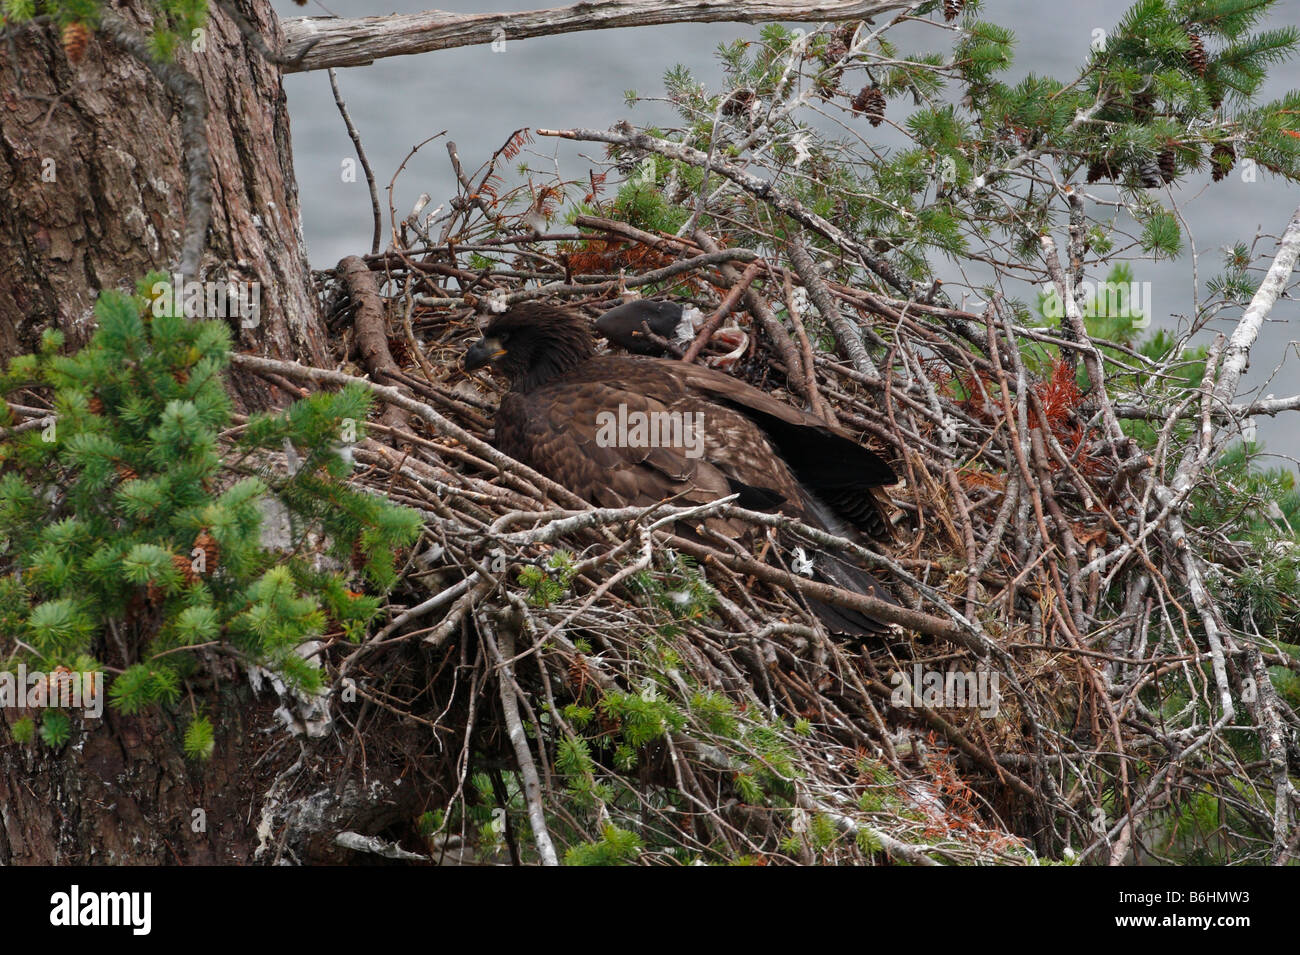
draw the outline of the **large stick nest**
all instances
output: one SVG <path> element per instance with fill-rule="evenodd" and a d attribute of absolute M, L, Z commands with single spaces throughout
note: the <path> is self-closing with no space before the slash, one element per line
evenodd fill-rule
<path fill-rule="evenodd" d="M 390 746 L 415 763 L 429 790 L 424 828 L 436 852 L 484 858 L 664 861 L 1005 862 L 1043 858 L 1124 859 L 1138 838 L 1150 851 L 1176 852 L 1208 835 L 1188 829 L 1189 811 L 1212 797 L 1221 810 L 1216 838 L 1240 851 L 1261 851 L 1277 839 L 1267 759 L 1246 765 L 1213 718 L 1223 647 L 1205 623 L 1222 618 L 1186 562 L 1188 536 L 1156 477 L 1162 466 L 1123 435 L 1106 400 L 1078 392 L 1075 363 L 1101 354 L 1078 326 L 1058 334 L 1019 324 L 997 298 L 979 315 L 922 299 L 897 299 L 826 281 L 797 241 L 782 264 L 697 234 L 681 239 L 587 216 L 570 232 L 539 236 L 464 198 L 439 241 L 422 232 L 418 249 L 346 260 L 324 283 L 347 374 L 369 373 L 386 405 L 357 454 L 364 482 L 426 515 L 426 537 L 410 555 L 388 622 L 358 647 L 335 646 L 329 664 L 387 719 Z M 900 513 L 898 542 L 878 553 L 805 527 L 815 546 L 855 556 L 889 582 L 911 615 L 887 637 L 855 645 L 831 638 L 808 610 L 799 578 L 753 556 L 674 537 L 673 522 L 718 513 L 771 526 L 789 521 L 722 502 L 707 509 L 597 510 L 490 447 L 499 384 L 461 371 L 459 360 L 486 310 L 541 296 L 598 316 L 625 286 L 694 302 L 721 320 L 702 331 L 695 351 L 741 378 L 838 423 L 899 462 L 906 479 L 889 491 Z M 1231 681 L 1257 680 L 1241 718 L 1285 747 L 1295 717 L 1273 690 L 1265 665 L 1294 665 L 1287 658 L 1236 647 L 1226 654 Z M 843 338 L 845 326 L 859 330 L 876 360 L 855 361 Z M 1045 373 L 1025 363 L 1029 342 L 1060 355 Z M 446 241 L 457 216 L 481 213 L 480 226 Z M 343 376 L 301 372 L 329 385 Z"/>

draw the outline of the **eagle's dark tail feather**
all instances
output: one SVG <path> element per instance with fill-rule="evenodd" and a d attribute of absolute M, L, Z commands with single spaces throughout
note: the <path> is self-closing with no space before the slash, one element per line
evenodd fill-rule
<path fill-rule="evenodd" d="M 897 606 L 897 601 L 887 587 L 865 570 L 848 561 L 844 556 L 826 553 L 803 542 L 802 546 L 813 561 L 812 579 L 859 594 L 872 597 Z M 828 629 L 836 634 L 863 638 L 890 632 L 890 625 L 854 608 L 827 603 L 809 598 L 808 605 Z M 851 539 L 855 536 L 827 505 L 806 491 L 803 502 L 808 523 L 821 526 L 832 533 Z"/>
<path fill-rule="evenodd" d="M 828 555 L 818 553 L 813 578 L 855 593 L 872 597 L 897 606 L 897 601 L 885 586 L 866 571 L 839 561 Z M 890 632 L 890 625 L 853 608 L 809 599 L 809 606 L 826 627 L 835 634 L 863 638 Z"/>

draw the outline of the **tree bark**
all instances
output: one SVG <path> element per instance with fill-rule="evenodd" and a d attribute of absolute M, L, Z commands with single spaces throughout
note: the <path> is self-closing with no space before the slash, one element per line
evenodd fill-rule
<path fill-rule="evenodd" d="M 0 208 L 0 360 L 32 350 L 47 327 L 61 329 L 75 346 L 90 336 L 94 301 L 103 288 L 131 289 L 150 269 L 172 273 L 179 264 L 185 227 L 186 185 L 179 105 L 147 67 L 98 30 L 78 65 L 69 62 L 54 26 L 36 23 L 15 27 L 14 57 L 0 58 L 0 185 L 11 199 Z M 261 58 L 215 3 L 201 50 L 182 49 L 177 62 L 199 80 L 207 100 L 206 136 L 212 170 L 212 219 L 201 279 L 255 283 L 260 298 L 259 323 L 231 321 L 241 348 L 316 364 L 326 357 L 326 337 L 313 291 L 302 237 L 285 99 L 279 68 Z M 244 15 L 276 45 L 280 26 L 267 0 L 240 0 Z M 238 397 L 246 407 L 261 407 L 271 399 L 263 384 L 237 381 Z M 147 17 L 128 5 L 115 12 L 143 35 L 150 27 Z"/>
<path fill-rule="evenodd" d="M 188 169 L 181 133 L 181 106 L 152 70 L 102 31 L 95 31 L 79 64 L 70 63 L 55 26 L 33 22 L 13 29 L 13 44 L 0 43 L 0 184 L 8 201 L 0 205 L 0 363 L 34 349 L 46 328 L 62 330 L 73 348 L 90 337 L 95 299 L 105 289 L 131 289 L 151 269 L 173 273 L 180 261 L 186 226 Z M 191 864 L 253 861 L 263 809 L 275 802 L 270 836 L 276 852 L 346 855 L 330 844 L 293 846 L 284 839 L 292 830 L 293 800 L 268 800 L 268 785 L 300 752 L 273 715 L 280 701 L 269 691 L 254 692 L 241 670 L 227 666 L 228 680 L 195 693 L 217 718 L 217 751 L 209 763 L 186 759 L 182 746 L 183 714 L 156 710 L 130 717 L 106 707 L 103 719 L 74 727 L 74 744 L 61 749 L 16 743 L 7 728 L 32 711 L 0 710 L 0 864 Z M 285 99 L 279 68 L 258 54 L 220 7 L 213 3 L 202 50 L 183 49 L 176 62 L 198 80 L 207 102 L 205 129 L 211 170 L 211 222 L 199 278 L 257 284 L 260 294 L 258 322 L 230 319 L 239 349 L 322 366 L 327 344 L 303 245 Z M 279 398 L 254 374 L 230 377 L 237 401 L 246 409 L 267 407 Z M 280 26 L 267 0 L 239 0 L 245 17 L 277 45 Z M 354 801 L 336 798 L 316 822 L 365 816 Z M 112 11 L 143 37 L 149 31 L 148 17 L 128 4 Z M 305 779 L 334 781 L 308 761 Z M 374 800 L 374 812 L 392 813 L 394 801 Z M 360 822 L 365 832 L 387 823 L 378 817 Z"/>

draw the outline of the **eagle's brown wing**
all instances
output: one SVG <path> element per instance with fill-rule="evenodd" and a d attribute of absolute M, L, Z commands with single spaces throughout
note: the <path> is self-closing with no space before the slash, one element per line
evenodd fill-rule
<path fill-rule="evenodd" d="M 797 484 L 828 505 L 838 517 L 878 540 L 893 537 L 890 508 L 883 493 L 871 489 L 895 483 L 897 479 L 887 462 L 844 432 L 759 390 L 724 373 L 703 366 L 665 359 L 619 356 L 601 356 L 589 360 L 566 376 L 569 382 L 626 382 L 628 388 L 665 402 L 681 401 L 685 396 L 700 399 L 713 408 L 735 411 L 753 423 L 757 429 L 733 429 L 727 439 L 753 445 L 752 434 L 762 435 L 765 449 L 776 449 L 775 459 L 787 461 Z M 739 480 L 764 486 L 762 476 L 770 470 L 772 458 L 752 460 Z M 790 486 L 780 492 L 789 499 Z"/>
<path fill-rule="evenodd" d="M 648 506 L 673 497 L 681 504 L 704 503 L 739 491 L 746 506 L 773 506 L 785 500 L 798 501 L 798 483 L 754 424 L 741 414 L 699 398 L 678 387 L 644 389 L 645 377 L 621 383 L 590 380 L 562 381 L 523 394 L 512 392 L 503 397 L 496 420 L 497 447 L 535 468 L 591 502 L 603 506 Z M 703 425 L 698 440 L 659 448 L 620 440 L 610 441 L 601 414 L 617 417 L 622 405 L 624 418 L 668 414 Z M 652 374 L 660 386 L 666 382 Z"/>
<path fill-rule="evenodd" d="M 750 411 L 719 402 L 691 386 L 690 379 L 670 373 L 678 364 L 646 359 L 598 358 L 579 366 L 561 380 L 523 393 L 510 391 L 501 402 L 496 421 L 497 447 L 600 506 L 649 506 L 673 497 L 679 503 L 703 503 L 738 492 L 740 505 L 753 509 L 776 509 L 816 526 L 837 530 L 837 520 L 813 489 L 806 488 Z M 651 447 L 633 442 L 603 440 L 601 413 L 617 416 L 621 405 L 626 420 L 637 414 L 698 415 L 703 432 L 699 446 Z M 888 591 L 866 572 L 851 564 L 823 554 L 816 562 L 815 576 L 852 590 L 892 601 Z M 800 415 L 794 422 L 774 410 L 770 416 L 791 429 L 813 432 L 805 449 L 811 454 L 842 453 L 840 442 L 857 448 L 813 419 L 811 428 Z M 884 630 L 880 624 L 856 612 L 823 604 L 813 604 L 819 616 L 835 631 L 862 634 Z M 762 533 L 744 522 L 708 521 L 710 528 L 752 546 Z"/>

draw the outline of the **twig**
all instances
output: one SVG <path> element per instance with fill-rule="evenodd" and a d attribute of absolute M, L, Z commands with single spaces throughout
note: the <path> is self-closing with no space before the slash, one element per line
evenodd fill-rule
<path fill-rule="evenodd" d="M 365 175 L 372 204 L 373 220 L 373 231 L 371 251 L 372 256 L 379 253 L 382 229 L 382 220 L 375 178 L 365 153 L 359 134 L 354 125 L 341 95 L 336 76 L 335 70 L 331 68 L 328 72 L 329 80 L 336 105 L 344 122 L 349 136 L 352 141 Z"/>

